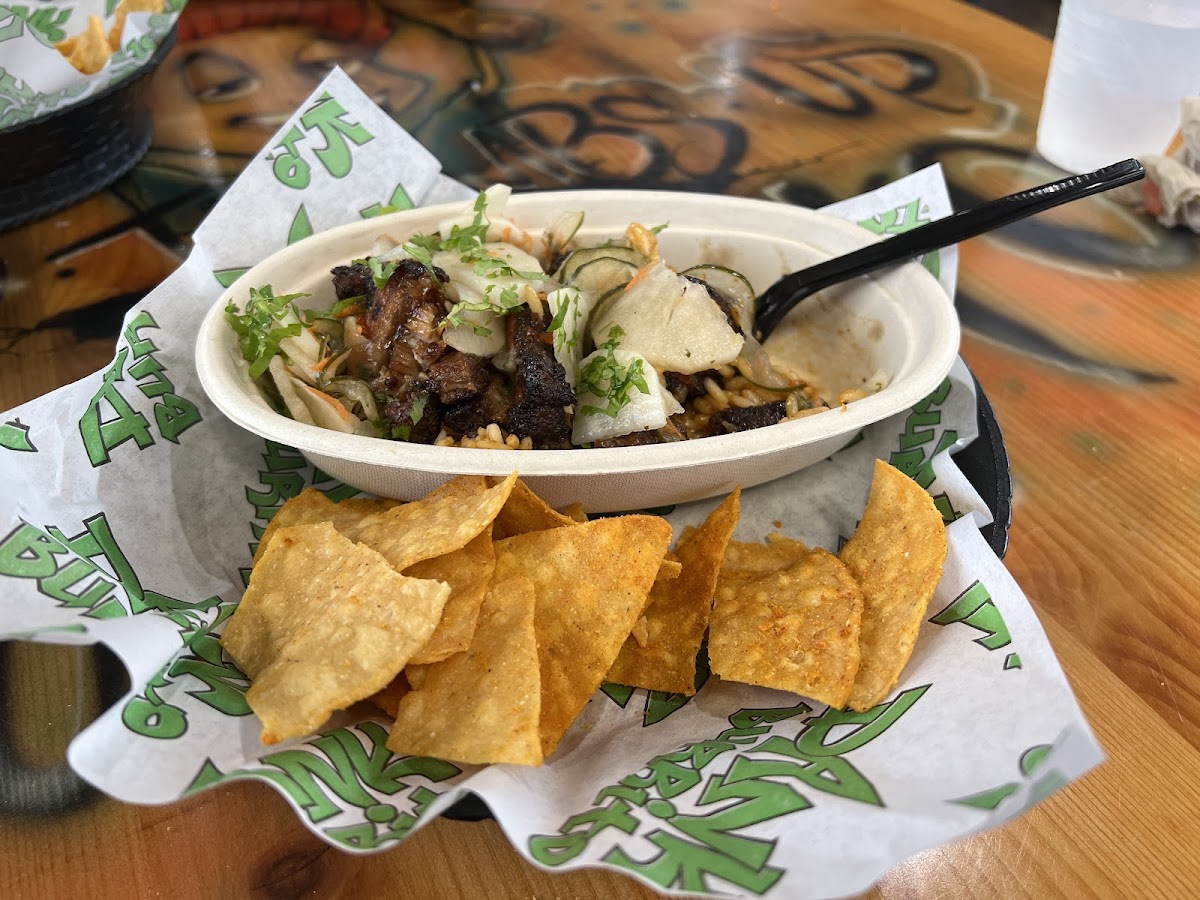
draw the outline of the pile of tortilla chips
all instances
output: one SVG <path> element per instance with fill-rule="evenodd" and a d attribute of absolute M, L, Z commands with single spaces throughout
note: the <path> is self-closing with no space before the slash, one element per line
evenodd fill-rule
<path fill-rule="evenodd" d="M 438 757 L 458 762 L 538 765 L 549 755 L 604 681 L 690 695 L 696 690 L 697 657 L 707 640 L 712 671 L 725 679 L 787 690 L 839 707 L 869 708 L 887 697 L 913 650 L 917 631 L 940 575 L 947 547 L 942 520 L 927 493 L 897 470 L 878 462 L 864 519 L 838 556 L 784 538 L 756 545 L 731 540 L 739 515 L 740 491 L 735 491 L 696 529 L 688 529 L 671 553 L 672 528 L 656 515 L 628 515 L 587 521 L 581 510 L 554 511 L 518 479 L 461 475 L 414 503 L 359 498 L 336 504 L 311 488 L 282 506 L 261 538 L 248 590 L 222 636 L 223 647 L 253 681 L 246 700 L 261 719 L 264 744 L 311 734 L 334 712 L 368 699 L 395 719 L 386 746 L 400 754 Z"/>
<path fill-rule="evenodd" d="M 73 67 L 83 74 L 90 75 L 100 71 L 112 55 L 120 49 L 127 17 L 130 12 L 162 12 L 164 0 L 122 0 L 113 11 L 114 22 L 106 35 L 103 22 L 97 15 L 89 16 L 86 28 L 78 34 L 65 38 L 54 45 Z"/>

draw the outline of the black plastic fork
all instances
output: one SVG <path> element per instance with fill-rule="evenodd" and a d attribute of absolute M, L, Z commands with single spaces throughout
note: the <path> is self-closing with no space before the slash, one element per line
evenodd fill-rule
<path fill-rule="evenodd" d="M 772 333 L 787 313 L 806 298 L 825 288 L 893 264 L 910 260 L 934 250 L 949 246 L 1046 210 L 1141 179 L 1145 174 L 1143 166 L 1134 158 L 1092 172 L 1070 177 L 993 200 L 882 241 L 785 276 L 760 295 L 756 302 L 755 330 L 763 341 Z"/>

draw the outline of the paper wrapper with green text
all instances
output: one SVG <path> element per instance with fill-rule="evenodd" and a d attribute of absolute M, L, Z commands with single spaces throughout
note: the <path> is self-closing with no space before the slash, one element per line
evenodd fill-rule
<path fill-rule="evenodd" d="M 105 35 L 109 35 L 118 18 L 118 0 L 67 0 L 62 4 L 28 3 L 0 3 L 0 130 L 47 115 L 92 96 L 127 78 L 148 61 L 173 27 L 187 0 L 164 0 L 161 12 L 132 12 L 125 16 L 119 46 L 99 71 L 89 75 L 76 71 L 55 45 L 84 31 L 93 15 L 100 20 Z"/>
<path fill-rule="evenodd" d="M 460 766 L 434 759 L 393 757 L 385 747 L 386 721 L 333 719 L 319 736 L 268 749 L 259 743 L 260 725 L 243 700 L 248 681 L 221 652 L 216 638 L 240 598 L 253 545 L 279 505 L 311 484 L 338 500 L 355 492 L 317 472 L 294 450 L 258 439 L 225 421 L 206 399 L 194 373 L 193 340 L 203 314 L 244 270 L 291 241 L 393 207 L 469 198 L 473 192 L 440 174 L 439 163 L 366 98 L 342 72 L 335 70 L 249 166 L 199 229 L 188 261 L 130 313 L 108 369 L 8 413 L 0 427 L 0 475 L 7 486 L 0 525 L 0 638 L 109 644 L 131 669 L 132 691 L 72 742 L 68 761 L 79 774 L 115 798 L 160 805 L 216 784 L 256 778 L 274 784 L 313 832 L 349 853 L 386 850 L 470 791 L 483 797 L 521 854 L 551 870 L 603 864 L 668 892 L 773 897 L 828 897 L 859 891 L 913 853 L 1004 822 L 1084 773 L 1103 758 L 1028 602 L 978 532 L 990 515 L 950 455 L 976 435 L 974 383 L 961 361 L 936 392 L 906 413 L 868 428 L 858 442 L 814 467 L 743 494 L 739 539 L 757 540 L 774 530 L 835 550 L 862 514 L 874 458 L 887 459 L 929 489 L 949 524 L 950 556 L 912 659 L 892 697 L 865 714 L 831 710 L 794 695 L 710 679 L 691 700 L 610 685 L 597 694 L 542 768 Z M 941 173 L 934 167 L 830 209 L 877 232 L 900 231 L 951 211 Z M 666 516 L 677 530 L 701 521 L 718 500 L 679 505 Z M 956 254 L 945 251 L 925 262 L 952 292 Z"/>

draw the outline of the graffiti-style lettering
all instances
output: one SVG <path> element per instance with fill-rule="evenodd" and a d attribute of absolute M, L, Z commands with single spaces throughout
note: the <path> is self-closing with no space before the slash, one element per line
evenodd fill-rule
<path fill-rule="evenodd" d="M 991 651 L 1011 645 L 1011 636 L 1002 616 L 983 582 L 975 581 L 945 608 L 930 619 L 932 623 L 944 626 L 961 622 L 985 634 L 977 638 L 973 641 Z"/>
<path fill-rule="evenodd" d="M 353 162 L 350 144 L 361 146 L 375 138 L 362 124 L 347 120 L 348 112 L 339 102 L 325 91 L 311 108 L 301 115 L 298 126 L 292 126 L 266 159 L 271 162 L 274 176 L 281 183 L 293 189 L 301 190 L 307 188 L 311 182 L 311 166 L 301 153 L 301 146 L 308 141 L 308 135 L 315 131 L 323 138 L 324 144 L 313 151 L 322 167 L 335 178 L 345 177 L 351 171 Z"/>

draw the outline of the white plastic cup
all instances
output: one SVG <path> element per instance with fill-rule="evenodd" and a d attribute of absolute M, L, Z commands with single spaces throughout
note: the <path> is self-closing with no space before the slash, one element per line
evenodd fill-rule
<path fill-rule="evenodd" d="M 1083 173 L 1126 158 L 1164 152 L 1179 126 L 1181 99 L 1200 94 L 1200 0 L 1062 0 L 1037 133 L 1037 149 L 1043 157 L 1068 172 Z"/>

